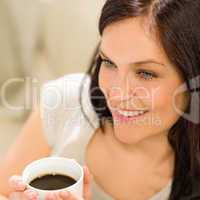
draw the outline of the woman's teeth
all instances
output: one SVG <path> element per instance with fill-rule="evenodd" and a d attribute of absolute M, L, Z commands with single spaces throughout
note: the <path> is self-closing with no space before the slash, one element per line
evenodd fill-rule
<path fill-rule="evenodd" d="M 127 117 L 133 117 L 141 115 L 145 113 L 147 111 L 124 111 L 118 110 L 118 112 L 119 114 L 124 116 Z"/>

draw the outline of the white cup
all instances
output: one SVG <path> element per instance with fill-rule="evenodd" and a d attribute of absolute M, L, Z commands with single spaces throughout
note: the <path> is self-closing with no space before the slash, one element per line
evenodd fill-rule
<path fill-rule="evenodd" d="M 76 195 L 77 197 L 82 198 L 83 190 L 83 181 L 84 173 L 83 169 L 74 159 L 70 159 L 62 157 L 47 157 L 39 160 L 37 160 L 27 165 L 22 174 L 22 178 L 25 184 L 26 183 L 27 184 L 27 188 L 29 188 L 32 190 L 37 192 L 39 196 L 39 200 L 44 200 L 47 192 L 55 192 L 66 191 L 66 190 Z M 43 190 L 35 188 L 29 185 L 32 180 L 43 175 L 50 174 L 57 174 L 55 173 L 67 175 L 75 179 L 77 182 L 69 187 L 57 190 Z"/>

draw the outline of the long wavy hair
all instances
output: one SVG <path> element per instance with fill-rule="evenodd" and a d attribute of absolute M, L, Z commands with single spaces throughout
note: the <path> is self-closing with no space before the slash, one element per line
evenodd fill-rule
<path fill-rule="evenodd" d="M 199 119 L 200 113 L 200 94 L 199 89 L 200 83 L 200 79 L 194 79 L 200 75 L 200 19 L 199 15 L 200 11 L 200 0 L 107 0 L 102 10 L 99 22 L 99 32 L 102 37 L 104 29 L 111 24 L 125 19 L 142 16 L 149 16 L 153 22 L 152 27 L 157 33 L 162 46 L 168 58 L 183 74 L 189 95 L 189 104 L 186 112 L 190 113 L 191 119 L 197 118 Z M 168 138 L 169 142 L 175 153 L 175 164 L 174 168 L 172 188 L 169 200 L 178 200 L 184 197 L 200 197 L 200 186 L 197 190 L 198 178 L 200 174 L 200 124 L 198 120 L 196 121 L 186 119 L 181 116 L 169 131 Z M 93 107 L 99 119 L 101 129 L 104 133 L 104 120 L 107 119 L 112 119 L 111 113 L 107 105 L 106 100 L 102 92 L 99 88 L 98 81 L 99 70 L 100 70 L 102 60 L 98 54 L 98 45 L 89 68 L 86 74 L 90 76 L 91 80 L 90 87 L 90 99 Z M 92 124 L 89 118 L 82 108 L 84 114 L 88 121 Z M 101 98 L 92 98 L 95 96 Z M 80 102 L 82 98 L 80 94 Z"/>

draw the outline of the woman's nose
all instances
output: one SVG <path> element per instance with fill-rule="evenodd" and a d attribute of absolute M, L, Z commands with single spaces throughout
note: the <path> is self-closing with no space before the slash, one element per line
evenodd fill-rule
<path fill-rule="evenodd" d="M 113 108 L 118 107 L 119 107 L 119 104 L 123 104 L 123 103 L 131 101 L 134 97 L 135 95 L 133 90 L 129 88 L 125 88 L 128 86 L 114 86 L 110 88 L 109 87 L 108 95 L 107 99 L 108 97 L 109 106 Z"/>

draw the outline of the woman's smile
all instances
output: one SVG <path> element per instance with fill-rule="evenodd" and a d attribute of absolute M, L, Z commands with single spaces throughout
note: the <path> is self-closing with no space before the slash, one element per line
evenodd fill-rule
<path fill-rule="evenodd" d="M 127 111 L 117 110 L 119 111 L 115 111 L 114 110 L 113 115 L 114 120 L 117 120 L 119 122 L 128 122 L 136 120 L 143 118 L 148 111 Z"/>

